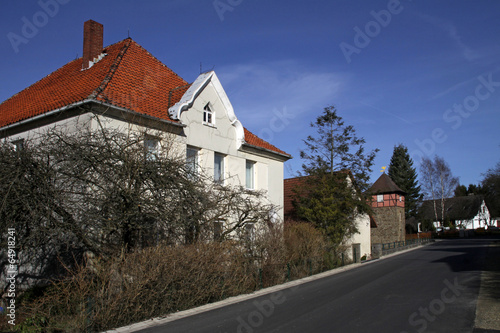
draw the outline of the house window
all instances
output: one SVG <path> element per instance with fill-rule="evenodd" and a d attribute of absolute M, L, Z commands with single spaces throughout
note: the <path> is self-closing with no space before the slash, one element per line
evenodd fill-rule
<path fill-rule="evenodd" d="M 210 103 L 207 103 L 204 108 L 203 115 L 203 123 L 209 125 L 214 125 L 215 123 L 215 116 L 210 105 Z"/>
<path fill-rule="evenodd" d="M 224 155 L 215 152 L 214 157 L 214 181 L 219 184 L 223 184 L 224 178 Z"/>
<path fill-rule="evenodd" d="M 399 201 L 402 202 L 402 196 L 399 196 Z"/>
<path fill-rule="evenodd" d="M 215 221 L 213 226 L 214 240 L 217 241 L 221 240 L 222 235 L 223 231 L 223 226 L 224 222 L 222 221 Z"/>
<path fill-rule="evenodd" d="M 246 163 L 246 188 L 249 189 L 254 189 L 255 183 L 254 185 L 255 171 L 255 162 L 247 160 Z"/>
<path fill-rule="evenodd" d="M 156 160 L 158 156 L 159 142 L 160 141 L 156 138 L 148 136 L 149 137 L 146 137 L 144 141 L 144 145 L 146 150 L 146 159 L 149 160 Z"/>
<path fill-rule="evenodd" d="M 245 224 L 245 239 L 248 241 L 253 242 L 255 239 L 255 224 L 253 223 L 249 223 Z"/>
<path fill-rule="evenodd" d="M 279 216 L 276 210 L 274 208 L 269 211 L 269 221 L 274 224 L 278 222 L 279 220 Z"/>
<path fill-rule="evenodd" d="M 20 140 L 16 140 L 11 143 L 14 145 L 15 152 L 16 151 L 18 152 L 24 149 L 24 139 L 18 139 Z"/>
<path fill-rule="evenodd" d="M 191 175 L 196 176 L 198 173 L 198 164 L 199 166 L 198 155 L 199 149 L 191 147 L 187 147 L 186 154 L 186 166 L 187 170 Z"/>
<path fill-rule="evenodd" d="M 379 194 L 378 196 L 377 194 L 377 202 L 383 202 L 384 201 L 383 194 Z"/>

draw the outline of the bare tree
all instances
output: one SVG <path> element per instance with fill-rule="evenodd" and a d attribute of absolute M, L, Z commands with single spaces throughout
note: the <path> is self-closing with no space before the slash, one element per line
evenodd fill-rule
<path fill-rule="evenodd" d="M 41 134 L 35 140 L 26 140 L 22 150 L 17 150 L 11 143 L 4 141 L 0 147 L 0 223 L 2 248 L 6 249 L 6 237 L 8 228 L 16 228 L 19 249 L 30 262 L 30 271 L 39 265 L 38 273 L 42 275 L 54 275 L 53 265 L 66 255 L 65 265 L 82 257 L 86 252 L 107 257 L 115 256 L 124 250 L 128 252 L 162 243 L 171 244 L 192 243 L 214 239 L 214 223 L 221 223 L 223 227 L 217 239 L 226 239 L 235 237 L 249 225 L 258 227 L 269 223 L 276 208 L 266 200 L 263 192 L 243 190 L 239 187 L 217 185 L 203 172 L 194 173 L 186 164 L 186 153 L 168 134 L 149 131 L 124 131 L 103 126 L 93 130 L 85 126 L 69 133 L 66 128 L 56 128 Z M 5 267 L 6 261 L 2 259 L 1 268 Z"/>
<path fill-rule="evenodd" d="M 436 204 L 437 189 L 435 184 L 436 172 L 433 161 L 425 156 L 420 165 L 420 173 L 422 180 L 422 184 L 426 199 L 432 200 L 433 204 L 434 211 L 435 217 L 435 221 L 438 221 L 437 209 Z"/>
<path fill-rule="evenodd" d="M 441 215 L 444 223 L 445 219 L 445 199 L 453 196 L 454 190 L 459 183 L 458 177 L 454 177 L 448 164 L 442 157 L 436 156 L 434 161 L 437 174 L 439 181 L 439 195 L 441 202 Z"/>
<path fill-rule="evenodd" d="M 426 198 L 432 200 L 433 204 L 436 221 L 439 221 L 437 202 L 440 201 L 440 216 L 444 224 L 445 218 L 445 199 L 452 197 L 459 182 L 457 177 L 454 177 L 448 164 L 442 157 L 436 156 L 432 159 L 425 157 L 422 160 L 420 167 L 423 188 L 426 195 Z"/>

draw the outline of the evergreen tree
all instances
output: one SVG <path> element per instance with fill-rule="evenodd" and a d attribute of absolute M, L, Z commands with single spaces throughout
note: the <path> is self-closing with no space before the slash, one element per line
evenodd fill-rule
<path fill-rule="evenodd" d="M 395 146 L 388 170 L 389 177 L 393 180 L 396 185 L 406 192 L 405 201 L 405 214 L 406 218 L 412 217 L 416 216 L 418 203 L 423 197 L 420 191 L 420 187 L 418 183 L 416 170 L 413 166 L 413 161 L 409 155 L 407 147 L 402 144 L 397 145 L 399 146 Z"/>
<path fill-rule="evenodd" d="M 318 172 L 332 173 L 343 170 L 350 170 L 354 177 L 357 185 L 362 191 L 367 190 L 370 175 L 376 154 L 379 150 L 379 148 L 369 152 L 365 152 L 365 139 L 356 135 L 356 131 L 352 125 L 346 125 L 341 117 L 337 115 L 337 111 L 334 106 L 325 107 L 323 114 L 318 117 L 310 126 L 316 129 L 317 135 L 314 136 L 310 135 L 304 142 L 306 146 L 306 150 L 300 150 L 300 156 L 305 162 L 302 166 L 304 175 L 314 174 Z"/>
<path fill-rule="evenodd" d="M 349 173 L 345 172 L 328 173 L 320 172 L 305 178 L 304 185 L 295 189 L 295 196 L 293 204 L 297 212 L 298 217 L 314 224 L 318 229 L 322 230 L 333 246 L 337 247 L 353 235 L 359 232 L 354 222 L 359 215 L 368 212 L 369 208 L 362 196 L 353 189 Z"/>
<path fill-rule="evenodd" d="M 483 189 L 481 185 L 469 184 L 467 188 L 465 185 L 457 185 L 454 192 L 454 196 L 456 197 L 472 195 L 483 195 L 485 194 Z"/>
<path fill-rule="evenodd" d="M 466 185 L 457 185 L 457 186 L 454 193 L 455 197 L 467 196 L 467 187 L 464 186 Z"/>
<path fill-rule="evenodd" d="M 310 125 L 317 130 L 316 135 L 308 136 L 304 142 L 307 148 L 299 153 L 304 161 L 302 175 L 308 176 L 304 185 L 296 190 L 294 203 L 299 218 L 309 221 L 324 232 L 333 245 L 337 246 L 357 232 L 356 217 L 369 211 L 369 207 L 360 190 L 366 189 L 369 177 L 377 149 L 366 153 L 364 147 L 365 139 L 357 137 L 354 127 L 345 125 L 333 105 L 325 108 L 323 113 Z"/>

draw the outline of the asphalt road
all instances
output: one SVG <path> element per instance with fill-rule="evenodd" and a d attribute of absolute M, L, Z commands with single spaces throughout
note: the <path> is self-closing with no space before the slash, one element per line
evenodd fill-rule
<path fill-rule="evenodd" d="M 473 332 L 475 313 L 480 284 L 480 276 L 490 240 L 461 240 L 445 240 L 402 254 L 381 260 L 363 264 L 357 268 L 318 280 L 235 304 L 174 321 L 161 326 L 140 331 L 141 332 L 280 332 L 343 332 Z"/>

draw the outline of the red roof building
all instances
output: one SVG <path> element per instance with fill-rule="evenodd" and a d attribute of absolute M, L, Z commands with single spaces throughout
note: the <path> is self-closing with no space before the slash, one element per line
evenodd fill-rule
<path fill-rule="evenodd" d="M 305 222 L 309 222 L 302 219 L 297 215 L 294 205 L 294 201 L 300 201 L 300 195 L 307 195 L 308 189 L 312 186 L 320 186 L 320 182 L 316 182 L 316 178 L 311 178 L 315 176 L 304 176 L 300 177 L 290 178 L 284 180 L 284 187 L 283 191 L 284 195 L 284 214 L 286 223 Z M 377 224 L 370 214 L 358 214 L 354 221 L 359 232 L 348 239 L 345 239 L 343 245 L 350 247 L 354 244 L 359 244 L 362 255 L 370 256 L 371 252 L 371 233 L 373 229 L 377 228 Z M 347 170 L 336 172 L 336 174 L 345 175 L 349 184 L 355 188 L 360 200 L 364 200 L 360 192 L 354 184 L 354 179 L 352 173 Z M 346 252 L 352 258 L 354 258 L 354 254 L 349 251 Z M 310 181 L 314 179 L 314 183 Z"/>
<path fill-rule="evenodd" d="M 372 244 L 381 244 L 405 241 L 406 237 L 405 220 L 405 192 L 397 186 L 387 174 L 383 173 L 372 186 L 368 189 L 367 193 L 370 197 L 370 202 L 373 209 L 375 219 L 377 222 L 377 229 L 372 231 Z"/>
<path fill-rule="evenodd" d="M 170 122 L 179 122 L 169 115 L 168 109 L 179 102 L 191 85 L 130 38 L 121 41 L 103 48 L 103 26 L 95 21 L 90 20 L 84 23 L 84 56 L 68 63 L 0 104 L 0 137 L 6 137 L 16 132 L 11 130 L 16 125 L 42 115 L 53 116 L 58 113 L 63 113 L 73 107 L 93 102 L 105 106 L 112 106 L 124 109 L 132 114 L 144 115 Z M 288 154 L 244 129 L 244 142 L 251 146 L 277 153 L 290 158 Z M 59 120 L 66 117 L 59 115 Z"/>
<path fill-rule="evenodd" d="M 387 174 L 383 173 L 377 180 L 370 188 L 367 193 L 371 195 L 371 205 L 373 208 L 386 207 L 405 207 L 405 192 L 398 187 L 391 179 Z"/>
<path fill-rule="evenodd" d="M 178 141 L 190 151 L 190 159 L 196 151 L 197 165 L 215 170 L 214 159 L 217 159 L 217 169 L 220 174 L 213 177 L 228 179 L 227 183 L 245 185 L 249 188 L 268 191 L 268 199 L 279 207 L 283 207 L 283 163 L 291 158 L 289 154 L 260 138 L 242 126 L 216 74 L 212 71 L 200 74 L 193 83 L 187 82 L 132 39 L 128 38 L 103 48 L 103 27 L 100 23 L 90 20 L 84 23 L 83 57 L 73 60 L 0 104 L 0 138 L 7 138 L 12 141 L 29 138 L 32 131 L 67 122 L 82 117 L 103 117 L 118 124 L 133 124 L 143 128 L 165 131 L 176 134 Z"/>

